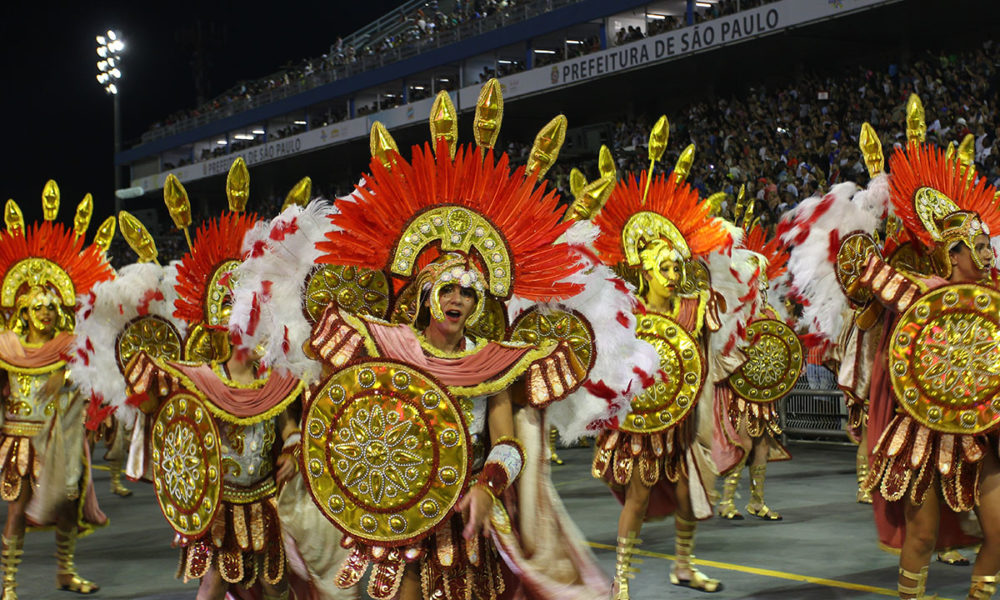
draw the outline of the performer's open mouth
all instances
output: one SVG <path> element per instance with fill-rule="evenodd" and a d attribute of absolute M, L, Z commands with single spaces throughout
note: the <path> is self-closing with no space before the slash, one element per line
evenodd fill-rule
<path fill-rule="evenodd" d="M 456 320 L 460 319 L 461 315 L 461 311 L 454 309 L 445 311 L 445 314 L 448 318 Z"/>

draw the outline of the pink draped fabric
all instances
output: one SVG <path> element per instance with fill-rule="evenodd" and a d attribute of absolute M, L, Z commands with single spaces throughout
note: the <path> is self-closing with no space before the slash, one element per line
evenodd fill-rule
<path fill-rule="evenodd" d="M 66 332 L 61 332 L 55 335 L 53 339 L 43 344 L 39 347 L 30 347 L 24 346 L 20 338 L 12 331 L 8 330 L 0 334 L 0 360 L 16 367 L 25 368 L 38 368 L 53 364 L 61 360 L 65 360 L 70 347 L 74 340 L 74 335 Z"/>
<path fill-rule="evenodd" d="M 189 379 L 198 389 L 218 407 L 239 418 L 247 418 L 261 414 L 276 406 L 294 390 L 298 383 L 295 378 L 287 374 L 272 373 L 264 387 L 253 389 L 234 388 L 229 386 L 207 365 L 194 366 L 177 363 L 167 363 L 172 367 Z"/>
<path fill-rule="evenodd" d="M 369 322 L 367 326 L 379 350 L 380 355 L 413 365 L 437 377 L 446 386 L 472 386 L 492 379 L 502 374 L 534 347 L 510 348 L 490 341 L 480 352 L 458 358 L 443 358 L 426 355 L 415 333 L 410 327 L 387 325 Z"/>
<path fill-rule="evenodd" d="M 712 436 L 712 459 L 720 474 L 725 474 L 738 465 L 748 453 L 753 443 L 749 437 L 740 435 L 733 425 L 728 413 L 730 404 L 733 400 L 733 393 L 728 383 L 715 385 L 713 408 L 713 418 L 716 425 L 713 429 Z"/>

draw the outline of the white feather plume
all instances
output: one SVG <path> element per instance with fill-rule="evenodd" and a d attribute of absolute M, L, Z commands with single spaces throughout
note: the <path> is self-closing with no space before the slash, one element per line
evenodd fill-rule
<path fill-rule="evenodd" d="M 242 247 L 251 256 L 238 267 L 238 279 L 229 327 L 243 349 L 251 349 L 263 343 L 266 349 L 261 361 L 273 368 L 287 370 L 305 381 L 312 381 L 320 375 L 320 364 L 304 356 L 302 346 L 310 338 L 311 326 L 303 311 L 303 298 L 306 280 L 321 253 L 315 246 L 333 227 L 328 217 L 337 211 L 329 202 L 318 198 L 304 207 L 292 205 L 269 222 L 260 223 L 246 235 Z M 256 325 L 252 315 L 259 310 Z"/>
<path fill-rule="evenodd" d="M 734 248 L 728 253 L 716 252 L 709 255 L 706 261 L 710 275 L 712 289 L 721 294 L 725 301 L 725 309 L 719 311 L 720 329 L 710 335 L 710 351 L 724 355 L 745 347 L 745 328 L 759 309 L 761 297 L 759 291 L 758 270 L 762 265 L 766 265 L 766 258 L 759 254 L 743 248 Z"/>
<path fill-rule="evenodd" d="M 138 411 L 125 403 L 127 394 L 124 379 L 119 367 L 116 354 L 118 336 L 130 322 L 140 316 L 140 312 L 164 318 L 175 326 L 182 338 L 186 330 L 186 323 L 173 317 L 175 298 L 176 262 L 164 267 L 154 263 L 130 264 L 118 271 L 115 279 L 95 284 L 89 296 L 81 296 L 77 309 L 76 335 L 70 361 L 75 380 L 85 397 L 96 396 L 115 409 L 116 416 L 130 424 Z"/>

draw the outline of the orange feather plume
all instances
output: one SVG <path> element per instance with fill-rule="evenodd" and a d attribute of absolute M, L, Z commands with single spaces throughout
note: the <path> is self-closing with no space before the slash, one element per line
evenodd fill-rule
<path fill-rule="evenodd" d="M 645 171 L 637 177 L 628 178 L 618 182 L 606 205 L 594 220 L 601 230 L 594 246 L 604 262 L 611 265 L 617 265 L 625 260 L 625 252 L 622 243 L 622 234 L 629 219 L 636 213 L 646 211 L 656 213 L 668 219 L 679 231 L 688 245 L 693 257 L 703 257 L 730 244 L 732 239 L 720 220 L 711 216 L 711 206 L 700 201 L 697 191 L 685 182 L 678 184 L 673 176 L 657 175 L 652 181 L 646 202 L 642 201 L 643 191 L 641 182 L 647 180 Z"/>
<path fill-rule="evenodd" d="M 174 316 L 190 323 L 198 323 L 205 319 L 206 296 L 211 278 L 219 266 L 229 260 L 243 260 L 242 243 L 246 232 L 252 228 L 258 219 L 257 215 L 250 213 L 236 213 L 228 212 L 216 218 L 203 222 L 197 231 L 190 251 L 183 256 L 177 268 L 177 282 L 174 287 L 179 296 L 175 301 Z"/>
<path fill-rule="evenodd" d="M 579 292 L 581 286 L 562 280 L 582 267 L 570 247 L 556 241 L 572 224 L 560 222 L 560 216 L 556 211 L 557 197 L 534 177 L 525 175 L 524 166 L 511 170 L 506 152 L 495 159 L 492 150 L 483 153 L 468 145 L 460 147 L 455 158 L 451 160 L 447 147 L 439 148 L 436 156 L 427 145 L 413 148 L 411 162 L 395 153 L 391 171 L 378 158 L 371 161 L 370 170 L 351 199 L 337 202 L 338 213 L 330 217 L 337 230 L 326 234 L 327 240 L 316 244 L 323 253 L 318 262 L 355 266 L 388 271 L 393 258 L 392 253 L 409 222 L 422 211 L 441 205 L 463 206 L 486 217 L 504 238 L 513 262 L 513 294 L 529 299 L 542 301 L 567 297 Z"/>
<path fill-rule="evenodd" d="M 30 258 L 44 258 L 56 264 L 65 271 L 73 283 L 74 291 L 77 296 L 89 293 L 94 284 L 113 278 L 114 273 L 107 261 L 104 252 L 97 246 L 92 244 L 85 247 L 83 237 L 77 236 L 69 229 L 62 224 L 49 221 L 44 221 L 27 226 L 25 234 L 4 232 L 0 236 L 0 281 L 4 278 L 10 269 L 20 261 Z"/>
<path fill-rule="evenodd" d="M 787 264 L 789 257 L 787 250 L 778 237 L 767 240 L 767 232 L 758 224 L 754 224 L 746 235 L 744 241 L 744 247 L 748 250 L 755 252 L 764 256 L 768 262 L 766 273 L 768 280 L 773 281 L 788 271 Z"/>
<path fill-rule="evenodd" d="M 1000 216 L 993 205 L 996 189 L 981 177 L 976 181 L 969 181 L 966 169 L 955 160 L 947 159 L 943 150 L 926 144 L 911 144 L 903 151 L 898 151 L 890 157 L 890 172 L 891 200 L 895 213 L 902 221 L 905 228 L 928 247 L 932 247 L 934 242 L 916 212 L 914 202 L 916 191 L 923 187 L 930 187 L 944 194 L 956 204 L 960 210 L 977 213 L 988 226 L 992 235 L 1000 234 Z"/>

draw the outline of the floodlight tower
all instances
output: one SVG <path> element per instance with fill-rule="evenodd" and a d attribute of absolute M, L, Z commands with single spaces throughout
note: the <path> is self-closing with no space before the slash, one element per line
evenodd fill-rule
<path fill-rule="evenodd" d="M 121 134 L 119 101 L 120 91 L 120 81 L 123 75 L 121 65 L 121 58 L 125 48 L 120 32 L 110 29 L 102 34 L 96 36 L 98 61 L 97 66 L 98 71 L 96 78 L 106 92 L 113 97 L 114 131 L 114 152 L 116 157 L 121 149 Z M 116 214 L 121 208 L 117 193 L 121 187 L 121 170 L 115 163 L 114 172 L 115 210 Z"/>

